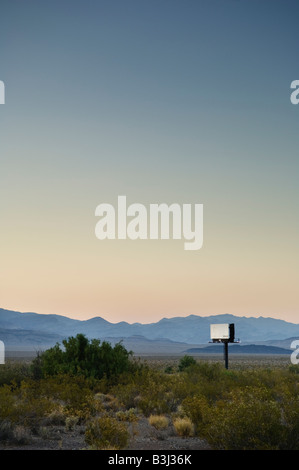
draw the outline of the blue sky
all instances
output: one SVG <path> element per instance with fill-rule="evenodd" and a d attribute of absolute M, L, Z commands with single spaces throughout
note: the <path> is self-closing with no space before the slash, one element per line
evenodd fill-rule
<path fill-rule="evenodd" d="M 5 1 L 1 3 L 0 32 L 0 78 L 6 84 L 6 104 L 0 108 L 2 267 L 0 273 L 3 308 L 65 314 L 82 318 L 100 315 L 110 320 L 153 321 L 163 316 L 222 313 L 274 316 L 296 322 L 298 318 L 298 297 L 296 293 L 298 273 L 298 129 L 299 107 L 290 104 L 290 82 L 299 78 L 296 56 L 299 5 L 297 1 L 228 0 L 184 1 L 171 0 L 147 1 Z M 186 255 L 176 243 L 127 243 L 101 244 L 94 237 L 95 207 L 102 202 L 115 203 L 119 194 L 126 194 L 131 202 L 204 203 L 204 247 L 200 252 Z"/>

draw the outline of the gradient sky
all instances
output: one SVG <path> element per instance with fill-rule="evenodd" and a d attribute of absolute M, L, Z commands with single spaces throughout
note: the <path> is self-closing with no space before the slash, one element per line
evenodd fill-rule
<path fill-rule="evenodd" d="M 299 107 L 290 103 L 290 83 L 299 78 L 297 45 L 299 37 L 298 21 L 299 5 L 297 0 L 63 0 L 2 0 L 0 16 L 0 78 L 6 86 L 6 104 L 0 106 L 0 307 L 13 310 L 60 314 L 79 319 L 101 316 L 112 322 L 123 321 L 149 323 L 164 317 L 229 313 L 242 316 L 268 316 L 298 323 L 298 245 Z M 95 237 L 95 207 L 103 201 L 116 205 L 118 195 L 126 195 L 129 203 L 204 203 L 204 245 L 200 251 L 184 251 L 181 240 L 101 241 Z"/>

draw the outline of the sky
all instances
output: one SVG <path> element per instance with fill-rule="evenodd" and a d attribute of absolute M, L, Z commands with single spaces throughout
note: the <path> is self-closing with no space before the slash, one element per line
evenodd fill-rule
<path fill-rule="evenodd" d="M 299 79 L 297 54 L 299 6 L 297 0 L 55 0 L 46 3 L 35 0 L 2 0 L 0 18 L 0 79 L 5 83 L 5 103 L 0 110 L 0 307 L 12 310 L 59 314 L 82 320 L 98 316 L 112 322 L 120 321 L 150 323 L 165 317 L 230 313 L 238 316 L 271 317 L 299 323 L 298 294 L 299 106 L 290 103 L 291 81 Z M 182 240 L 100 240 L 95 236 L 96 206 L 107 202 L 116 207 L 118 195 L 126 195 L 128 203 L 203 204 L 203 247 L 198 251 L 185 251 Z"/>

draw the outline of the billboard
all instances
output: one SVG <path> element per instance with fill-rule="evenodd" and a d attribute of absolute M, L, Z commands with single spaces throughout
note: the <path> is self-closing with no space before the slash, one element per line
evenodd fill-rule
<path fill-rule="evenodd" d="M 234 342 L 234 324 L 224 323 L 226 324 L 211 324 L 210 327 L 210 335 L 213 342 L 223 342 L 225 341 L 230 342 Z"/>

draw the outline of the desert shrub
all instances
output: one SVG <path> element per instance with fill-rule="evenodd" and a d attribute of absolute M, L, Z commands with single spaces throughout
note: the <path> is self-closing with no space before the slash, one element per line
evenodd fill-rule
<path fill-rule="evenodd" d="M 42 397 L 32 397 L 27 391 L 27 385 L 23 382 L 20 388 L 16 388 L 12 386 L 5 385 L 0 388 L 0 420 L 8 420 L 14 425 L 18 424 L 22 425 L 31 426 L 33 422 L 36 422 L 40 419 L 45 416 L 46 413 L 50 411 L 51 405 L 47 400 Z"/>
<path fill-rule="evenodd" d="M 3 385 L 0 389 L 0 421 L 4 421 L 9 418 L 13 417 L 15 409 L 15 397 L 12 388 L 8 385 Z"/>
<path fill-rule="evenodd" d="M 69 416 L 74 416 L 81 421 L 85 421 L 103 408 L 100 405 L 94 398 L 94 394 L 92 389 L 89 385 L 89 381 L 82 376 L 74 377 L 66 375 L 61 375 L 38 380 L 29 380 L 22 382 L 21 386 L 14 391 L 14 406 L 10 413 L 10 419 L 25 425 L 32 426 L 34 422 L 37 427 L 43 421 L 44 424 L 65 424 L 65 419 Z"/>
<path fill-rule="evenodd" d="M 120 384 L 113 388 L 112 390 L 112 394 L 115 395 L 119 403 L 121 403 L 125 409 L 129 409 L 135 407 L 139 401 L 140 397 L 140 388 L 137 383 L 133 381 L 132 383 L 124 384 Z"/>
<path fill-rule="evenodd" d="M 26 364 L 25 362 L 9 361 L 6 363 L 1 365 L 0 370 L 0 386 L 5 385 L 11 385 L 9 384 L 19 385 L 24 380 L 31 377 L 32 373 L 30 364 Z"/>
<path fill-rule="evenodd" d="M 45 425 L 51 425 L 55 426 L 60 425 L 65 425 L 65 424 L 67 417 L 66 417 L 63 405 L 58 403 L 55 403 L 54 407 L 44 420 Z"/>
<path fill-rule="evenodd" d="M 53 402 L 43 395 L 38 395 L 36 392 L 35 387 L 31 387 L 31 381 L 27 382 L 23 381 L 19 389 L 15 391 L 16 399 L 14 413 L 9 417 L 19 424 L 30 427 L 32 431 L 35 431 L 43 419 L 51 413 L 55 407 Z"/>
<path fill-rule="evenodd" d="M 71 416 L 77 417 L 81 421 L 85 421 L 95 414 L 98 411 L 102 410 L 101 404 L 95 397 L 90 381 L 83 376 L 72 376 L 65 374 L 43 379 L 38 382 L 39 394 L 45 396 L 53 402 L 63 405 L 63 412 L 66 417 Z"/>
<path fill-rule="evenodd" d="M 195 395 L 197 396 L 188 397 L 182 401 L 182 409 L 185 414 L 189 417 L 195 428 L 197 434 L 202 434 L 206 422 L 207 416 L 208 418 L 210 408 L 207 399 L 202 395 Z"/>
<path fill-rule="evenodd" d="M 193 436 L 194 434 L 194 426 L 189 417 L 183 417 L 181 418 L 177 418 L 173 420 L 173 424 L 176 431 L 179 436 L 186 437 Z"/>
<path fill-rule="evenodd" d="M 117 412 L 121 407 L 122 409 L 122 403 L 120 403 L 119 399 L 116 397 L 110 394 L 105 394 L 97 393 L 94 397 L 94 399 L 98 401 L 101 405 L 97 408 L 102 411 L 107 410 Z"/>
<path fill-rule="evenodd" d="M 159 430 L 166 429 L 169 425 L 169 420 L 166 416 L 162 415 L 150 415 L 149 419 L 148 417 L 149 424 Z"/>
<path fill-rule="evenodd" d="M 32 365 L 35 375 L 43 377 L 61 374 L 80 375 L 91 378 L 100 379 L 105 377 L 111 380 L 123 373 L 131 370 L 134 364 L 130 360 L 131 352 L 129 352 L 119 343 L 112 347 L 110 343 L 104 341 L 101 345 L 100 340 L 94 339 L 90 341 L 82 334 L 78 334 L 76 337 L 72 337 L 62 341 L 64 349 L 62 349 L 58 343 L 53 347 L 47 350 L 37 357 Z"/>
<path fill-rule="evenodd" d="M 111 389 L 111 393 L 116 396 L 126 409 L 136 408 L 147 417 L 151 414 L 163 414 L 171 412 L 176 406 L 177 401 L 172 389 L 172 376 L 156 370 L 145 368 L 127 377 L 127 382 L 123 384 L 121 383 Z"/>
<path fill-rule="evenodd" d="M 202 401 L 198 408 L 198 414 L 199 422 L 196 423 L 201 434 L 215 449 L 236 450 L 271 450 L 278 449 L 283 435 L 283 427 L 281 421 L 281 410 L 279 404 L 273 400 L 264 389 L 248 388 L 244 390 L 233 391 L 229 393 L 226 400 L 220 400 L 212 405 L 208 405 Z"/>
<path fill-rule="evenodd" d="M 117 420 L 116 418 L 112 417 L 106 414 L 89 422 L 86 427 L 85 436 L 85 440 L 88 445 L 92 448 L 97 450 L 110 449 L 124 449 L 128 443 L 129 437 L 129 433 L 126 424 Z"/>
<path fill-rule="evenodd" d="M 222 398 L 223 394 L 235 386 L 236 379 L 233 372 L 224 370 L 219 363 L 211 364 L 203 362 L 197 362 L 197 363 L 188 367 L 183 373 L 184 377 L 184 381 L 177 385 L 180 390 L 180 396 L 182 400 L 185 398 L 192 396 L 203 396 L 211 403 Z"/>
<path fill-rule="evenodd" d="M 101 405 L 95 400 L 93 391 L 89 386 L 89 382 L 83 376 L 73 377 L 64 375 L 42 379 L 37 381 L 32 379 L 21 382 L 20 387 L 4 385 L 0 389 L 0 421 L 8 420 L 14 425 L 29 427 L 32 432 L 37 432 L 40 426 L 44 426 L 61 424 L 65 424 L 67 417 L 73 417 L 78 421 L 85 421 L 102 409 Z"/>
<path fill-rule="evenodd" d="M 137 403 L 138 408 L 147 418 L 151 414 L 165 414 L 169 413 L 173 411 L 173 396 L 172 392 L 167 390 L 164 384 L 159 384 L 155 385 L 156 388 L 151 391 L 142 391 L 139 399 Z"/>
<path fill-rule="evenodd" d="M 190 380 L 189 374 L 183 373 L 177 373 L 170 376 L 169 377 L 168 389 L 172 396 L 172 400 L 170 401 L 170 395 L 168 398 L 170 402 L 171 410 L 173 412 L 175 412 L 185 398 L 192 396 L 198 392 L 200 385 Z"/>
<path fill-rule="evenodd" d="M 183 368 L 187 375 L 189 381 L 195 383 L 193 384 L 199 383 L 203 381 L 208 381 L 219 382 L 227 377 L 227 374 L 232 372 L 231 371 L 227 371 L 218 363 L 211 363 L 200 361 L 195 361 L 191 356 L 192 362 L 191 359 L 187 367 Z"/>
<path fill-rule="evenodd" d="M 126 411 L 121 410 L 117 411 L 115 415 L 116 416 L 118 420 L 123 421 L 131 422 L 135 422 L 139 419 L 138 418 L 137 412 L 135 408 L 131 408 L 128 410 L 124 410 Z"/>
<path fill-rule="evenodd" d="M 191 366 L 195 365 L 196 363 L 195 359 L 192 356 L 186 355 L 185 356 L 181 358 L 179 362 L 178 369 L 180 371 L 182 371 L 186 369 Z"/>
<path fill-rule="evenodd" d="M 233 372 L 225 370 L 219 363 L 217 363 L 199 362 L 196 367 L 197 367 L 198 373 L 201 377 L 211 381 L 216 381 L 218 382 L 226 378 L 227 378 L 227 374 L 232 374 Z"/>

